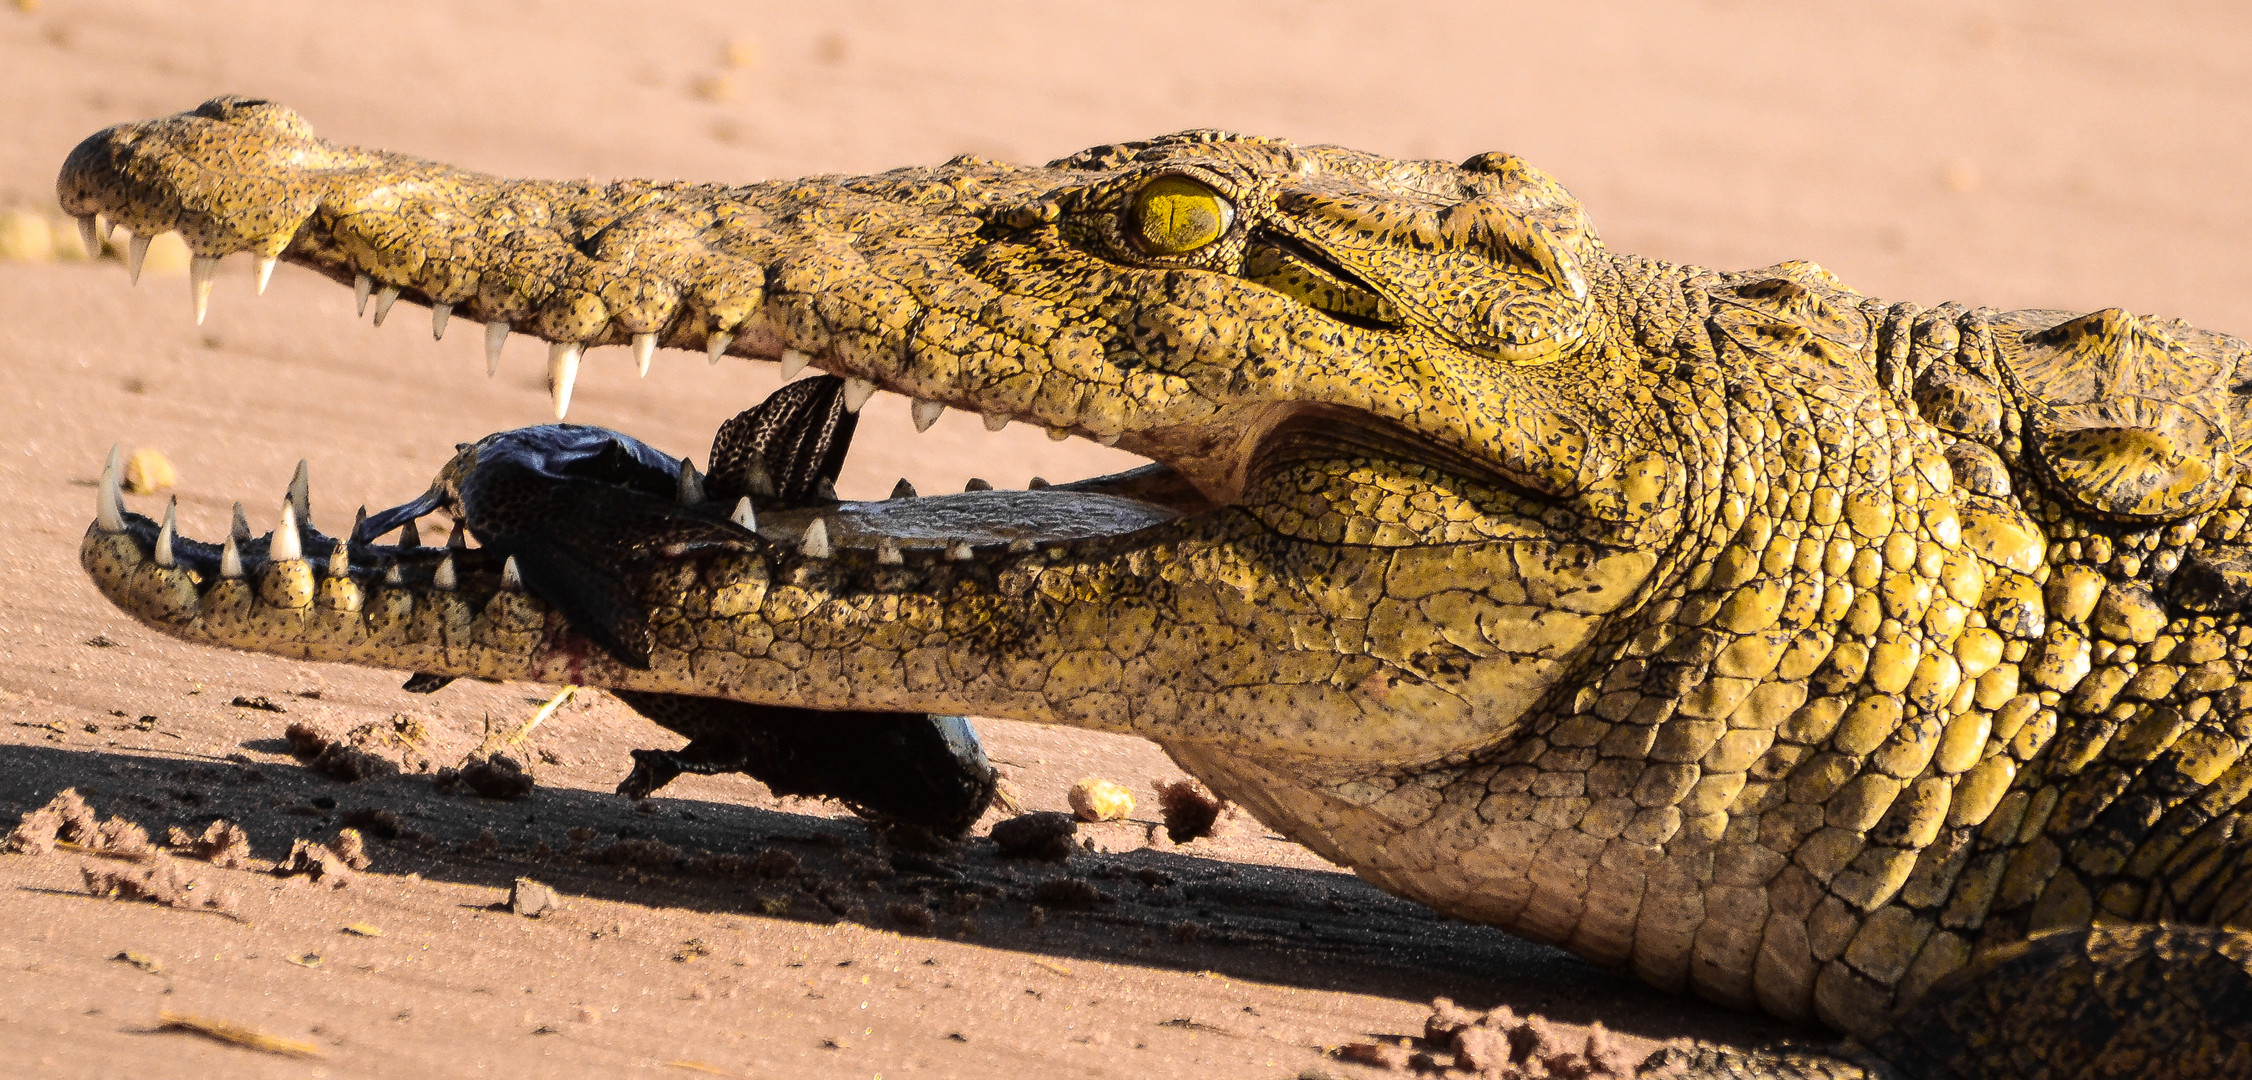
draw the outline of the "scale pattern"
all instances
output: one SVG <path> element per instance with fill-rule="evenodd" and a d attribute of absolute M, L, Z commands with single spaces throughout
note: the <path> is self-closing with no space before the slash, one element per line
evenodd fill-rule
<path fill-rule="evenodd" d="M 2196 1012 L 2168 987 L 2244 985 L 2245 938 L 2209 929 L 2252 925 L 2251 577 L 2242 340 L 2149 316 L 1892 304 L 1864 297 L 1810 262 L 1729 274 L 1612 253 L 1562 186 L 1510 154 L 1425 163 L 1206 131 L 1096 148 L 1040 168 L 983 161 L 733 187 L 514 181 L 320 141 L 297 114 L 265 102 L 221 98 L 191 113 L 103 131 L 74 150 L 57 184 L 65 209 L 149 234 L 178 229 L 201 258 L 246 251 L 544 340 L 575 369 L 584 347 L 645 343 L 814 365 L 917 400 L 1112 443 L 1161 461 L 1203 497 L 1201 510 L 1113 536 L 869 550 L 767 524 L 742 545 L 665 559 L 642 596 L 657 644 L 647 670 L 617 664 L 492 568 L 334 567 L 248 542 L 238 577 L 157 559 L 157 523 L 103 509 L 83 562 L 114 602 L 164 632 L 217 645 L 453 675 L 569 682 L 828 708 L 1012 717 L 1144 735 L 1269 824 L 1390 890 L 1703 996 L 1877 1040 L 1943 1022 L 1913 1007 L 1976 973 L 2010 973 L 1987 998 L 1950 997 L 1956 1040 L 1900 1075 L 1998 1075 L 1987 1040 L 2028 1036 L 2094 1061 L 2108 1027 L 2074 1020 L 2076 987 L 2165 1018 L 2176 1045 L 2245 1039 L 2246 1010 Z M 2024 943 L 2054 931 L 2077 943 L 2056 956 Z M 2094 980 L 2023 975 L 2033 961 Z"/>

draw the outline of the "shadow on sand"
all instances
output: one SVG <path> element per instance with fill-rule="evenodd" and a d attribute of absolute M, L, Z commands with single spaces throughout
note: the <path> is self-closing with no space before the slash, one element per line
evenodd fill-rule
<path fill-rule="evenodd" d="M 196 829 L 221 816 L 247 828 L 261 858 L 280 858 L 294 838 L 327 839 L 352 811 L 370 807 L 397 815 L 401 836 L 370 841 L 376 872 L 506 889 L 517 876 L 534 876 L 569 895 L 738 917 L 860 922 L 872 927 L 1038 955 L 1220 974 L 1299 988 L 1385 996 L 1420 1004 L 1442 994 L 1476 1009 L 1502 1004 L 1568 1021 L 1596 1021 L 1653 1038 L 1684 1036 L 1754 1041 L 1792 1034 L 1782 1024 L 1657 992 L 1632 978 L 1492 928 L 1451 920 L 1345 874 L 1235 863 L 1177 851 L 1074 852 L 1065 863 L 1004 859 L 984 836 L 944 850 L 894 842 L 860 822 L 709 801 L 656 798 L 637 804 L 609 793 L 546 786 L 515 802 L 443 793 L 423 774 L 343 785 L 296 765 L 18 745 L 0 761 L 0 822 L 45 803 L 58 790 L 75 786 L 101 813 L 136 820 L 157 837 L 172 824 Z"/>

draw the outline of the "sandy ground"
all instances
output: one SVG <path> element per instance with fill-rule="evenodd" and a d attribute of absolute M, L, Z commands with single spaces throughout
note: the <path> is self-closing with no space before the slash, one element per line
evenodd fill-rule
<path fill-rule="evenodd" d="M 277 736 L 293 720 L 334 732 L 405 713 L 428 725 L 443 764 L 548 693 L 526 684 L 403 694 L 398 675 L 189 649 L 144 631 L 99 600 L 75 567 L 100 455 L 114 442 L 159 449 L 177 463 L 186 531 L 217 536 L 235 499 L 266 529 L 295 460 L 310 459 L 322 525 L 417 492 L 456 441 L 545 417 L 535 345 L 514 343 L 500 379 L 479 378 L 477 334 L 431 343 L 418 310 L 371 331 L 337 288 L 285 268 L 262 300 L 231 262 L 204 328 L 190 322 L 184 279 L 84 262 L 0 263 L 0 762 L 0 825 L 66 787 L 151 828 L 237 820 L 269 860 L 369 806 L 399 814 L 405 836 L 373 844 L 374 871 L 341 891 L 216 870 L 239 919 L 84 896 L 78 855 L 0 857 L 0 1075 L 17 1076 L 351 1075 L 1278 1076 L 1362 1073 L 1322 1051 L 1373 1034 L 1414 1033 L 1434 995 L 1605 1024 L 1640 1038 L 1771 1039 L 1776 1026 L 1659 995 L 1557 953 L 1392 900 L 1262 829 L 1180 847 L 1148 839 L 1152 782 L 1178 772 L 1148 744 L 1026 725 L 984 725 L 1026 803 L 1052 809 L 1081 775 L 1117 778 L 1144 802 L 1140 823 L 1102 826 L 1065 865 L 999 861 L 981 840 L 951 869 L 886 845 L 831 807 L 774 798 L 745 778 L 684 778 L 641 810 L 611 793 L 632 748 L 679 742 L 598 694 L 570 704 L 536 736 L 537 794 L 517 803 L 441 794 L 421 775 L 344 785 L 304 769 Z M 1506 147 L 1550 169 L 1585 201 L 1614 248 L 1725 267 L 1814 258 L 1870 294 L 2005 306 L 2122 307 L 2251 331 L 2252 14 L 2233 4 L 1676 5 L 1287 3 L 672 5 L 157 3 L 18 0 L 0 13 L 0 207 L 52 212 L 52 174 L 71 144 L 100 127 L 243 91 L 293 104 L 326 135 L 522 176 L 647 175 L 728 181 L 937 161 L 959 152 L 1042 160 L 1097 142 L 1211 125 L 1446 159 Z M 881 394 L 863 424 L 842 494 L 878 497 L 902 474 L 926 491 L 1090 475 L 1132 459 L 1018 428 L 993 436 L 959 413 L 917 438 L 902 399 Z M 773 369 L 669 353 L 639 382 L 622 352 L 590 358 L 572 415 L 699 455 L 717 423 L 772 388 Z M 227 1020 L 318 1046 L 317 1061 L 271 1056 L 158 1029 L 162 1010 Z M 493 910 L 517 875 L 549 881 L 567 906 L 537 921 Z M 681 853 L 627 865 L 585 858 L 624 838 L 668 842 Z M 1035 901 L 1056 877 L 1092 884 L 1104 899 L 1084 910 Z M 698 854 L 756 856 L 786 851 L 799 868 L 768 878 Z M 287 714 L 231 705 L 263 695 Z"/>

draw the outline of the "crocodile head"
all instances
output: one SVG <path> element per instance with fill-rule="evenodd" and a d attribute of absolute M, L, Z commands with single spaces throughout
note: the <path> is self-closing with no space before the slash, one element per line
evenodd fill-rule
<path fill-rule="evenodd" d="M 1571 669 L 1606 617 L 1628 609 L 1683 524 L 1689 473 L 1674 443 L 1686 404 L 1654 390 L 1596 283 L 1610 268 L 1591 227 L 1561 186 L 1513 156 L 1487 153 L 1458 166 L 1202 131 L 1092 149 L 1037 169 L 962 157 L 936 168 L 734 187 L 517 182 L 321 141 L 296 112 L 262 101 L 223 97 L 188 113 L 100 132 L 72 152 L 57 185 L 70 212 L 127 226 L 136 240 L 178 229 L 196 256 L 192 285 L 200 313 L 216 259 L 235 252 L 301 264 L 352 286 L 383 315 L 399 298 L 430 305 L 439 333 L 454 315 L 483 322 L 495 347 L 512 331 L 546 339 L 559 418 L 586 347 L 682 347 L 834 372 L 853 411 L 878 387 L 912 397 L 919 427 L 951 407 L 1127 448 L 1163 466 L 1106 483 L 763 516 L 762 531 L 792 559 L 817 520 L 847 566 L 889 541 L 940 561 L 936 573 L 1047 576 L 1211 544 L 1283 561 L 1318 632 L 1227 617 L 1192 632 L 1243 634 L 1237 645 L 1176 639 L 1143 655 L 1163 667 L 1236 666 L 1205 693 L 1244 694 L 1289 666 L 1300 704 L 1243 732 L 1203 707 L 1183 707 L 1162 723 L 1123 704 L 1085 711 L 1102 726 L 1353 763 L 1429 761 L 1501 743 Z M 1075 693 L 976 697 L 972 711 L 1050 720 Z M 1466 573 L 1476 577 L 1475 625 L 1437 632 L 1435 616 Z M 362 554 L 369 575 L 394 559 Z M 1079 545 L 1031 553 L 1027 542 Z"/>

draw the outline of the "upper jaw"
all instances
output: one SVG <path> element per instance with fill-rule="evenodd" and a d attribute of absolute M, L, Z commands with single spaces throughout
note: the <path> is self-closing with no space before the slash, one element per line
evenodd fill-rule
<path fill-rule="evenodd" d="M 401 299 L 428 307 L 434 337 L 463 319 L 483 322 L 489 371 L 511 334 L 529 334 L 548 342 L 548 380 L 557 418 L 566 418 L 586 349 L 628 346 L 645 376 L 659 347 L 779 362 L 787 378 L 812 365 L 848 378 L 847 408 L 857 412 L 879 386 L 910 397 L 917 430 L 928 430 L 949 406 L 977 412 L 992 431 L 1014 422 L 1034 422 L 1059 439 L 1073 435 L 1134 448 L 1125 416 L 1074 407 L 1073 394 L 1010 393 L 1007 373 L 979 355 L 919 362 L 918 327 L 964 339 L 997 332 L 976 323 L 1001 295 L 958 265 L 973 233 L 1055 182 L 1043 171 L 1000 165 L 953 168 L 939 181 L 956 189 L 947 206 L 902 205 L 897 188 L 913 181 L 886 177 L 723 188 L 637 182 L 598 184 L 502 180 L 400 155 L 341 147 L 316 138 L 298 114 L 269 103 L 223 97 L 193 111 L 98 132 L 72 151 L 57 179 L 58 198 L 95 244 L 121 223 L 133 233 L 128 262 L 136 278 L 148 239 L 176 229 L 191 248 L 190 300 L 202 322 L 219 258 L 245 251 L 258 261 L 260 290 L 276 261 L 294 262 L 354 288 L 357 312 L 383 322 Z M 870 261 L 913 258 L 923 279 L 912 292 L 868 266 Z"/>
<path fill-rule="evenodd" d="M 1237 500 L 1266 438 L 1312 408 L 1363 414 L 1408 444 L 1455 448 L 1450 456 L 1495 462 L 1488 471 L 1555 496 L 1573 493 L 1590 433 L 1555 390 L 1480 360 L 1412 348 L 1386 308 L 1370 327 L 1232 274 L 1122 265 L 1074 247 L 1054 230 L 1051 197 L 1116 181 L 1086 164 L 1038 169 L 982 164 L 724 188 L 638 182 L 606 184 L 503 180 L 409 157 L 329 145 L 287 108 L 243 99 L 217 99 L 192 112 L 100 132 L 74 149 L 57 180 L 60 202 L 98 238 L 105 218 L 133 229 L 135 251 L 157 232 L 179 229 L 194 254 L 190 293 L 200 319 L 220 256 L 248 251 L 266 267 L 283 258 L 353 286 L 360 311 L 384 321 L 401 299 L 429 306 L 434 337 L 460 319 L 483 321 L 489 372 L 510 334 L 527 333 L 548 342 L 547 376 L 557 418 L 566 417 L 588 347 L 629 346 L 645 375 L 659 346 L 780 362 L 786 376 L 812 365 L 846 378 L 845 408 L 857 412 L 879 388 L 910 397 L 916 428 L 927 431 L 949 407 L 978 412 L 993 431 L 1016 421 L 1126 449 L 1172 466 L 1214 504 Z"/>

